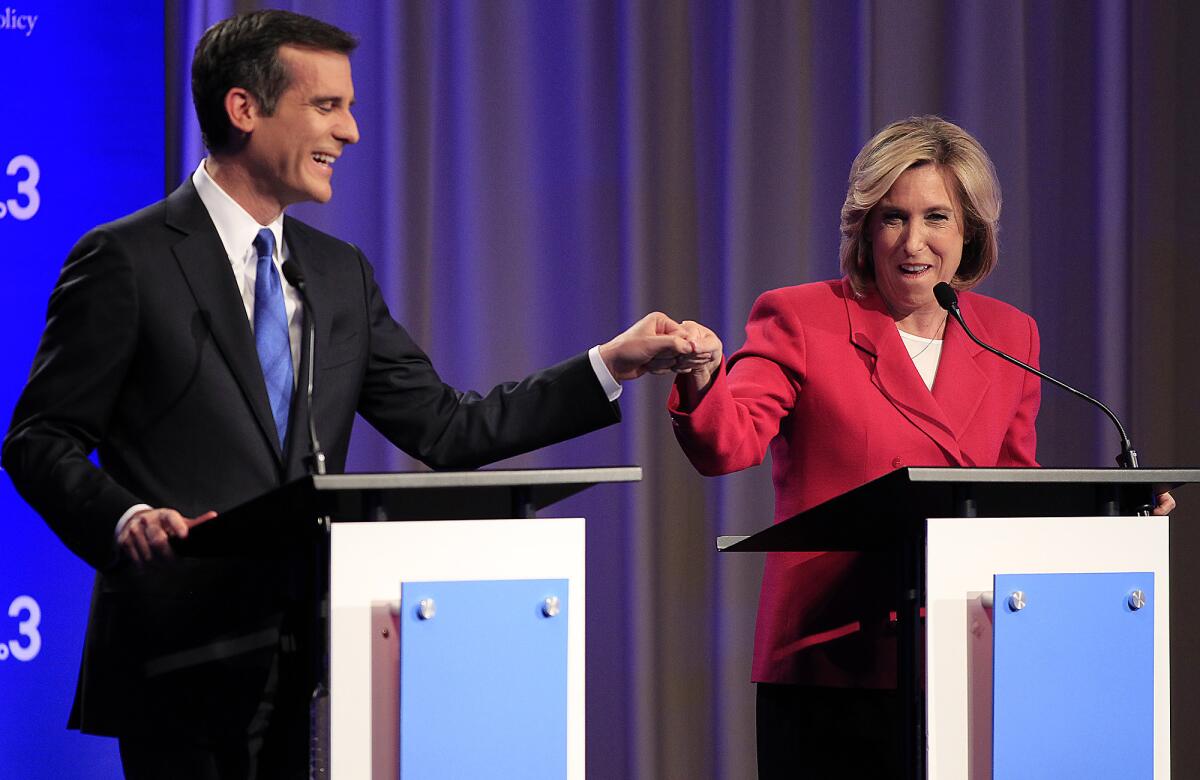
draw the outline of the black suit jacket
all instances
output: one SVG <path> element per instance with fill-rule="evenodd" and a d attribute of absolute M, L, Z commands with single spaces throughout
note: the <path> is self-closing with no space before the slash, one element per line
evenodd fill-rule
<path fill-rule="evenodd" d="M 46 329 L 3 447 L 3 463 L 17 489 L 65 543 L 98 570 L 72 725 L 93 733 L 127 735 L 183 728 L 196 735 L 240 734 L 258 727 L 254 716 L 276 659 L 282 616 L 298 591 L 286 564 L 190 559 L 171 569 L 136 574 L 113 554 L 116 520 L 134 503 L 174 507 L 187 516 L 226 510 L 302 474 L 307 441 L 303 392 L 295 393 L 287 440 L 280 450 L 247 316 L 220 239 L 190 180 L 167 199 L 86 234 L 70 253 L 49 303 Z M 444 385 L 425 355 L 389 314 L 368 263 L 355 247 L 287 217 L 283 229 L 290 257 L 306 275 L 316 333 L 314 409 L 330 472 L 343 471 L 353 419 L 358 412 L 404 451 L 435 468 L 470 468 L 584 433 L 619 420 L 618 409 L 605 398 L 584 354 L 482 396 Z M 100 467 L 88 459 L 95 449 Z"/>

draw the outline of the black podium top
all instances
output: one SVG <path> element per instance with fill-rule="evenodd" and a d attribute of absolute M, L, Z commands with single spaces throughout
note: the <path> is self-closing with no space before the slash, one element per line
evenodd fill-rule
<path fill-rule="evenodd" d="M 940 517 L 972 517 L 1103 516 L 1135 515 L 1154 502 L 1155 495 L 1200 480 L 1200 469 L 1113 469 L 981 468 L 901 468 L 750 536 L 722 536 L 717 539 L 718 550 L 731 552 L 862 550 L 887 548 L 921 533 L 924 519 Z"/>
<path fill-rule="evenodd" d="M 306 476 L 225 512 L 193 529 L 182 546 L 183 554 L 203 556 L 229 554 L 231 549 L 260 549 L 272 540 L 289 538 L 294 542 L 321 528 L 326 518 L 333 523 L 423 520 L 484 519 L 531 517 L 539 510 L 597 484 L 641 481 L 643 471 L 637 466 L 593 468 L 496 470 L 446 472 L 372 473 Z"/>

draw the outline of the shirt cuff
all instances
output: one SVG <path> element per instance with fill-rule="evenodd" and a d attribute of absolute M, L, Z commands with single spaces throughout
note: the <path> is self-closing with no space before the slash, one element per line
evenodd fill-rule
<path fill-rule="evenodd" d="M 622 386 L 612 375 L 598 353 L 600 348 L 598 344 L 588 351 L 588 357 L 593 370 L 607 397 L 608 401 L 615 402 L 620 396 L 622 392 Z"/>
<path fill-rule="evenodd" d="M 114 546 L 122 531 L 125 526 L 135 513 L 153 508 L 146 504 L 136 504 L 125 511 L 118 521 L 114 533 Z"/>

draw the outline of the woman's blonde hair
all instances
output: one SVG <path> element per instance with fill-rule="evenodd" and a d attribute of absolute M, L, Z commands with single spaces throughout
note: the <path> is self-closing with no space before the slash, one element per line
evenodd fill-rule
<path fill-rule="evenodd" d="M 960 127 L 937 116 L 921 116 L 890 123 L 865 145 L 854 161 L 849 176 L 848 189 L 841 213 L 840 265 L 855 291 L 860 295 L 873 285 L 875 276 L 872 256 L 865 225 L 870 213 L 905 170 L 931 163 L 949 174 L 956 185 L 956 196 L 963 216 L 964 244 L 962 259 L 952 284 L 959 289 L 969 289 L 984 279 L 993 269 L 998 257 L 998 223 L 1001 207 L 1001 193 L 994 167 L 986 152 L 976 139 Z"/>

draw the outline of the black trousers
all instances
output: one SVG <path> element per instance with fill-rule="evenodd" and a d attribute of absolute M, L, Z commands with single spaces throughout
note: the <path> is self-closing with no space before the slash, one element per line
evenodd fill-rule
<path fill-rule="evenodd" d="M 218 741 L 195 742 L 188 734 L 119 737 L 120 756 L 126 780 L 306 780 L 309 776 L 309 708 L 310 696 L 305 656 L 299 653 L 282 651 L 277 654 L 275 667 L 249 733 L 244 736 Z"/>
<path fill-rule="evenodd" d="M 899 697 L 895 690 L 853 689 L 758 683 L 756 708 L 759 780 L 810 778 L 897 778 L 902 776 L 902 751 Z"/>

